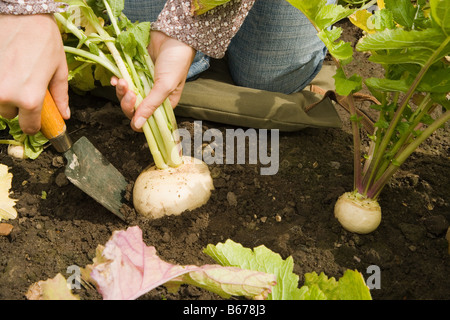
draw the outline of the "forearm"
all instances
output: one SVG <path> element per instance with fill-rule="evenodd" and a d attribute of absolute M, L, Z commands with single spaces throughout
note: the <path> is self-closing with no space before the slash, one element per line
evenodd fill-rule
<path fill-rule="evenodd" d="M 193 15 L 191 11 L 191 2 L 180 0 L 168 0 L 163 10 L 156 21 L 152 25 L 152 29 L 163 32 L 169 36 L 185 43 L 198 51 L 200 51 L 214 58 L 222 58 L 231 40 L 238 31 L 245 19 L 255 0 L 233 0 L 223 5 L 217 7 L 201 15 Z"/>
<path fill-rule="evenodd" d="M 0 0 L 0 14 L 19 15 L 40 14 L 60 12 L 64 10 L 64 8 L 67 4 L 50 0 Z"/>

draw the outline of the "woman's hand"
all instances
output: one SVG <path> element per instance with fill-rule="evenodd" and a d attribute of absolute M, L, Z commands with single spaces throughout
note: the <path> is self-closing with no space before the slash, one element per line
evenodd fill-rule
<path fill-rule="evenodd" d="M 131 119 L 131 126 L 133 130 L 140 131 L 145 122 L 162 103 L 163 103 L 167 97 L 174 108 L 179 102 L 190 66 L 195 56 L 195 50 L 182 42 L 170 37 L 163 33 L 158 31 L 151 31 L 151 39 L 148 48 L 149 53 L 155 65 L 155 77 L 154 85 L 149 94 L 135 110 L 136 96 L 129 88 L 125 80 L 114 77 L 111 80 L 111 84 L 116 87 L 116 94 L 121 103 L 121 107 L 126 116 Z"/>
<path fill-rule="evenodd" d="M 41 110 L 46 90 L 49 89 L 64 119 L 70 118 L 70 111 L 68 103 L 68 71 L 65 54 L 61 37 L 57 24 L 51 14 L 38 14 L 36 15 L 0 15 L 0 29 L 5 32 L 0 32 L 0 115 L 6 118 L 14 118 L 18 113 L 20 127 L 24 133 L 33 134 L 39 131 L 41 124 Z"/>

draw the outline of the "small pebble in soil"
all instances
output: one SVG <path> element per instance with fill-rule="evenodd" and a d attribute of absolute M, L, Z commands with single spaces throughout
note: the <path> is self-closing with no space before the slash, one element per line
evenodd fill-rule
<path fill-rule="evenodd" d="M 10 224 L 6 223 L 0 223 L 0 236 L 8 236 L 11 232 L 13 228 L 14 227 Z"/>
<path fill-rule="evenodd" d="M 338 170 L 340 167 L 340 163 L 336 161 L 330 161 L 330 164 L 329 162 L 330 167 L 336 170 Z"/>

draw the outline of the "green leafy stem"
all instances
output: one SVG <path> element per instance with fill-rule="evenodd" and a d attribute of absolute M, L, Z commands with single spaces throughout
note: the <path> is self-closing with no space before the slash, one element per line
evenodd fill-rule
<path fill-rule="evenodd" d="M 117 0 L 88 1 L 76 0 L 68 0 L 69 8 L 68 13 L 56 13 L 55 17 L 66 35 L 74 35 L 75 39 L 67 37 L 64 48 L 67 54 L 70 68 L 69 82 L 82 91 L 93 89 L 93 82 L 91 68 L 86 67 L 92 65 L 96 66 L 94 74 L 103 84 L 107 84 L 112 75 L 126 80 L 130 90 L 134 91 L 137 97 L 135 107 L 137 108 L 148 94 L 153 85 L 154 73 L 154 66 L 147 50 L 150 31 L 150 22 L 131 23 L 123 13 L 124 2 Z M 167 98 L 142 127 L 156 166 L 160 169 L 179 166 L 182 162 L 177 126 L 172 106 Z M 104 18 L 110 23 L 103 25 Z"/>
<path fill-rule="evenodd" d="M 372 199 L 377 199 L 385 185 L 398 169 L 419 146 L 423 142 L 450 119 L 449 104 L 447 95 L 450 90 L 450 78 L 449 63 L 444 58 L 450 54 L 450 0 L 432 0 L 428 3 L 424 0 L 415 1 L 403 0 L 399 1 L 389 0 L 384 1 L 386 7 L 376 11 L 373 15 L 367 11 L 359 17 L 366 17 L 365 21 L 358 21 L 358 14 L 376 2 L 363 3 L 363 7 L 352 8 L 334 4 L 327 4 L 326 0 L 305 1 L 301 0 L 286 0 L 306 15 L 318 32 L 319 37 L 327 47 L 338 68 L 335 78 L 336 92 L 347 97 L 351 114 L 354 154 L 354 188 L 360 194 Z M 340 40 L 343 29 L 333 26 L 337 21 L 350 17 L 351 21 L 363 29 L 366 34 L 359 41 L 356 47 L 357 51 L 366 51 L 371 53 L 370 61 L 383 65 L 386 77 L 381 79 L 371 78 L 364 80 L 367 87 L 382 104 L 371 106 L 379 112 L 379 117 L 375 124 L 375 132 L 369 134 L 371 144 L 363 167 L 361 160 L 361 136 L 360 119 L 357 114 L 353 94 L 362 89 L 362 79 L 360 75 L 347 76 L 344 69 L 353 59 L 353 49 L 350 44 Z M 430 115 L 441 105 L 445 110 L 435 120 Z"/>

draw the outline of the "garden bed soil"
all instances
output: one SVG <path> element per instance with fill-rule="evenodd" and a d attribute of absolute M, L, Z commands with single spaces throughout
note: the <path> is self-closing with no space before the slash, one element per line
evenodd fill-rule
<path fill-rule="evenodd" d="M 385 188 L 380 199 L 383 215 L 380 227 L 370 235 L 357 235 L 345 231 L 334 218 L 333 209 L 336 200 L 342 193 L 353 190 L 352 140 L 347 113 L 336 107 L 343 121 L 343 128 L 316 129 L 312 128 L 292 133 L 280 133 L 280 166 L 277 174 L 264 176 L 259 173 L 260 165 L 240 164 L 209 165 L 214 177 L 215 190 L 207 204 L 190 212 L 148 221 L 138 217 L 130 205 L 126 223 L 120 220 L 68 181 L 64 175 L 64 160 L 50 146 L 35 160 L 17 160 L 7 155 L 5 146 L 1 146 L 0 162 L 9 166 L 13 175 L 11 198 L 17 199 L 18 218 L 8 221 L 14 228 L 9 236 L 0 236 L 0 300 L 22 300 L 31 284 L 54 277 L 58 272 L 68 278 L 67 267 L 73 265 L 84 267 L 91 263 L 97 246 L 106 243 L 113 232 L 137 225 L 142 229 L 145 243 L 154 246 L 162 259 L 175 264 L 206 264 L 214 262 L 201 251 L 209 244 L 215 244 L 231 239 L 249 248 L 264 245 L 284 257 L 292 256 L 295 264 L 294 271 L 303 283 L 305 273 L 316 271 L 338 279 L 346 269 L 357 269 L 367 279 L 371 274 L 366 270 L 374 264 L 380 268 L 381 288 L 371 290 L 373 299 L 450 299 L 450 257 L 445 236 L 450 222 L 449 187 L 450 168 L 448 127 L 441 129 L 416 151 Z M 151 163 L 151 156 L 143 134 L 132 131 L 126 118 L 116 104 L 91 95 L 81 96 L 71 94 L 72 118 L 66 124 L 74 140 L 86 136 L 131 183 L 142 170 Z M 191 286 L 184 286 L 174 295 L 161 286 L 139 299 L 221 299 L 216 294 Z M 370 64 L 361 63 L 357 56 L 351 68 L 372 76 L 381 71 Z M 83 299 L 102 299 L 94 289 L 74 290 Z M 195 119 L 178 118 L 179 127 L 193 131 Z M 215 127 L 223 132 L 230 126 L 202 121 L 203 130 Z M 354 38 L 360 36 L 350 27 L 346 35 Z"/>

